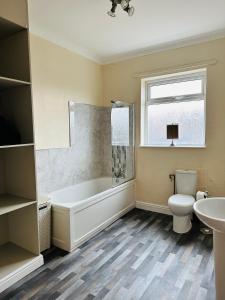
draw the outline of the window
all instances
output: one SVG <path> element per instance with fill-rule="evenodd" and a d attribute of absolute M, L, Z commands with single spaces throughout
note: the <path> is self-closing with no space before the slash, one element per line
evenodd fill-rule
<path fill-rule="evenodd" d="M 180 147 L 205 147 L 205 110 L 206 88 L 206 69 L 202 69 L 189 72 L 185 72 L 179 73 L 156 77 L 148 78 L 142 80 L 142 95 L 141 118 L 141 146 L 170 146 L 172 141 L 171 136 L 168 135 L 168 125 L 178 125 L 178 136 L 175 137 L 174 141 L 174 145 Z"/>

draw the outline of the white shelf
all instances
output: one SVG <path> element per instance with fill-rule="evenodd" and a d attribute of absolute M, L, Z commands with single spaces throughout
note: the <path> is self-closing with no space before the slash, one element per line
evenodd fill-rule
<path fill-rule="evenodd" d="M 24 29 L 26 29 L 19 25 L 18 25 L 7 20 L 1 17 L 0 18 L 0 39 L 7 38 L 7 37 L 12 35 Z"/>
<path fill-rule="evenodd" d="M 30 82 L 24 81 L 19 80 L 11 78 L 0 76 L 0 90 L 1 90 L 12 87 L 25 86 L 30 85 Z"/>
<path fill-rule="evenodd" d="M 37 202 L 32 200 L 14 196 L 13 195 L 9 195 L 5 194 L 7 195 L 0 195 L 0 215 L 6 214 L 11 212 L 25 207 L 33 204 Z"/>
<path fill-rule="evenodd" d="M 22 144 L 8 145 L 0 146 L 0 149 L 15 148 L 23 147 L 27 147 L 34 146 L 34 143 L 25 143 L 27 144 Z"/>
<path fill-rule="evenodd" d="M 13 284 L 33 271 L 39 267 L 43 264 L 43 259 L 42 255 L 36 255 L 12 243 L 8 243 L 1 246 L 0 247 L 0 293 Z"/>
<path fill-rule="evenodd" d="M 0 281 L 5 277 L 19 268 L 20 268 L 31 261 L 35 256 L 35 255 L 28 251 L 12 243 L 8 243 L 1 246 L 0 247 L 0 258 L 1 256 L 0 265 Z"/>

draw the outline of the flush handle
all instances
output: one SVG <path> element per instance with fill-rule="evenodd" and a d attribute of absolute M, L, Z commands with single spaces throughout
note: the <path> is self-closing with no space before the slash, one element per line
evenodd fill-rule
<path fill-rule="evenodd" d="M 175 178 L 176 178 L 175 174 L 169 174 L 169 178 L 172 183 L 173 181 L 173 193 L 176 194 Z"/>

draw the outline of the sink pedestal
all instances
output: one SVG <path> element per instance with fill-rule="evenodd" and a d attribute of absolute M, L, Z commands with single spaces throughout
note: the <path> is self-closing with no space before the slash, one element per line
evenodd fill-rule
<path fill-rule="evenodd" d="M 224 300 L 225 298 L 225 234 L 214 230 L 213 232 L 214 252 L 215 269 L 216 289 L 216 300 Z"/>
<path fill-rule="evenodd" d="M 209 227 L 213 229 L 214 253 L 215 268 L 216 290 L 216 300 L 225 300 L 225 197 L 218 197 L 216 198 L 212 198 L 202 199 L 194 203 L 194 209 L 197 215 L 201 221 Z"/>

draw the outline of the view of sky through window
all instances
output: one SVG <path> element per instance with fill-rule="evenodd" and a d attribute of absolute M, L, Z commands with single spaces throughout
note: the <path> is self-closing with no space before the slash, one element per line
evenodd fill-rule
<path fill-rule="evenodd" d="M 169 97 L 174 97 L 178 96 L 187 95 L 200 94 L 202 91 L 202 80 L 192 80 L 194 81 L 189 81 L 173 83 L 161 85 L 153 86 L 151 88 L 151 97 L 152 99 L 156 98 Z"/>

